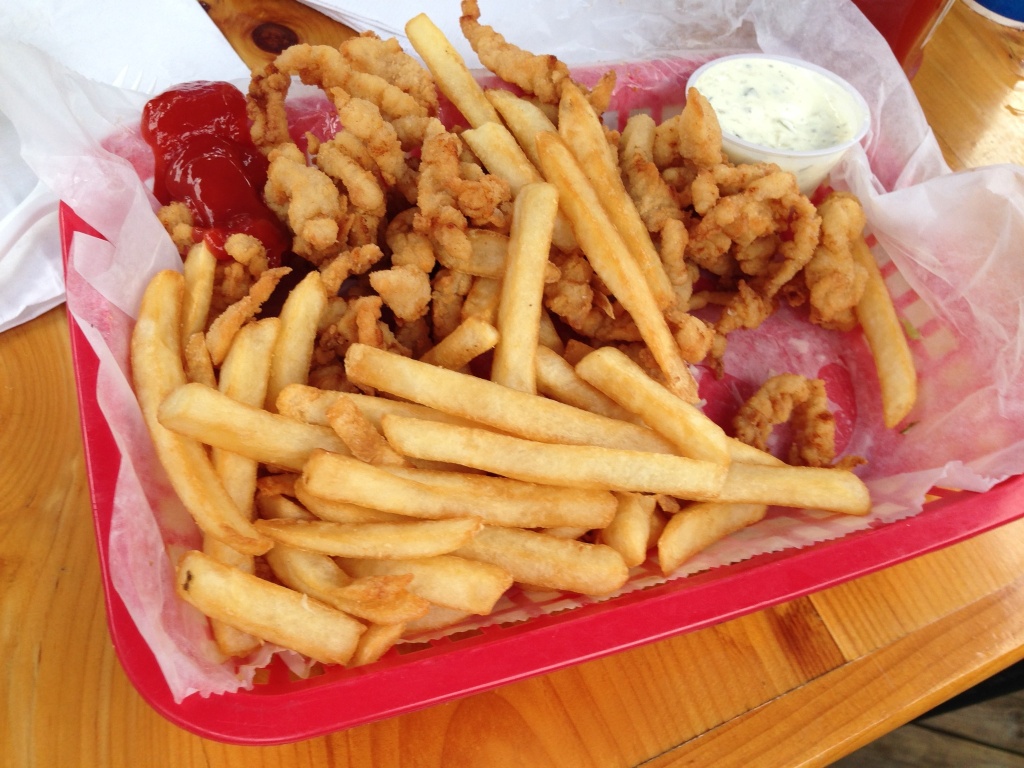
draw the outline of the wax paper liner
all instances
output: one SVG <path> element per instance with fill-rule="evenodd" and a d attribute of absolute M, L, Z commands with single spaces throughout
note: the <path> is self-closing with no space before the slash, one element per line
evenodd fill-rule
<path fill-rule="evenodd" d="M 916 514 L 932 485 L 980 491 L 1024 470 L 1024 394 L 1021 390 L 1023 306 L 1016 287 L 1024 285 L 1024 264 L 1016 249 L 1024 234 L 1024 171 L 1011 165 L 950 174 L 901 70 L 880 38 L 850 3 L 805 1 L 776 6 L 758 2 L 666 9 L 656 22 L 647 11 L 621 27 L 620 76 L 612 121 L 644 108 L 660 118 L 680 107 L 686 75 L 711 56 L 740 49 L 800 56 L 838 72 L 859 87 L 873 110 L 872 129 L 862 148 L 856 148 L 833 173 L 832 185 L 858 193 L 869 215 L 871 241 L 910 336 L 921 381 L 921 400 L 900 431 L 882 430 L 874 366 L 859 333 L 829 333 L 810 325 L 795 311 L 783 310 L 757 331 L 730 334 L 724 380 L 697 371 L 709 414 L 724 421 L 765 376 L 787 370 L 825 378 L 836 413 L 841 450 L 870 460 L 860 471 L 871 488 L 876 507 L 868 518 L 836 517 L 810 511 L 773 509 L 766 520 L 723 541 L 687 563 L 673 578 L 769 552 L 809 545 Z M 153 161 L 138 136 L 138 119 L 146 96 L 85 81 L 64 70 L 30 47 L 12 44 L 0 49 L 0 68 L 20 76 L 0 78 L 0 107 L 18 127 L 25 159 L 36 173 L 105 239 L 77 236 L 72 244 L 67 275 L 69 308 L 100 358 L 97 393 L 122 456 L 111 524 L 109 569 L 115 588 L 159 663 L 176 701 L 192 693 L 215 694 L 246 687 L 274 648 L 240 669 L 217 658 L 202 620 L 172 595 L 171 558 L 200 541 L 196 530 L 172 492 L 154 456 L 126 376 L 128 338 L 143 285 L 159 268 L 180 268 L 180 259 L 154 216 L 155 201 L 144 185 Z M 506 622 L 594 602 L 579 596 L 513 590 L 483 623 Z M 624 592 L 664 581 L 652 563 L 637 568 Z M 687 45 L 657 56 L 671 27 Z M 714 30 L 702 47 L 694 30 Z"/>

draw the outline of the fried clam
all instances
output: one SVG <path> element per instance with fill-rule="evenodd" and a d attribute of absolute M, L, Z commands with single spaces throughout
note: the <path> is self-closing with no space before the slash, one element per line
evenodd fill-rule
<path fill-rule="evenodd" d="M 828 408 L 828 398 L 823 380 L 787 373 L 774 376 L 765 381 L 753 395 L 745 401 L 733 419 L 734 434 L 737 439 L 761 450 L 767 450 L 775 426 L 789 422 L 791 429 L 787 461 L 791 465 L 818 467 L 838 467 L 849 469 L 864 462 L 860 457 L 850 456 L 835 462 L 835 420 Z"/>
<path fill-rule="evenodd" d="M 463 34 L 484 66 L 504 81 L 518 87 L 544 104 L 556 104 L 560 101 L 562 85 L 571 79 L 568 66 L 551 54 L 534 54 L 508 42 L 504 36 L 492 27 L 479 23 L 480 11 L 477 0 L 462 0 L 460 26 Z M 592 89 L 583 89 L 588 100 L 598 113 L 606 112 L 615 84 L 615 72 L 609 69 Z"/>

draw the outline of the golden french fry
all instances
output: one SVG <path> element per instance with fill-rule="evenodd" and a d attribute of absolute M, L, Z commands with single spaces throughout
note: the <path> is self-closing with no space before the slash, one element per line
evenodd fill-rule
<path fill-rule="evenodd" d="M 327 605 L 353 616 L 373 623 L 388 624 L 400 623 L 423 616 L 429 608 L 429 603 L 423 598 L 409 592 L 406 588 L 413 577 L 398 575 L 372 576 L 353 580 L 338 565 L 331 556 L 319 553 L 301 550 L 278 542 L 264 557 L 276 577 L 283 585 L 314 598 Z"/>
<path fill-rule="evenodd" d="M 572 224 L 581 248 L 598 275 L 632 318 L 666 379 L 669 389 L 688 402 L 698 401 L 696 384 L 675 340 L 640 268 L 602 206 L 597 194 L 569 148 L 557 134 L 545 133 L 537 137 L 541 169 L 546 179 L 558 188 L 560 206 Z"/>
<path fill-rule="evenodd" d="M 762 519 L 767 511 L 767 505 L 754 503 L 748 504 L 705 502 L 700 502 L 689 505 L 669 519 L 658 539 L 658 561 L 663 574 L 668 575 L 697 553 L 729 535 Z"/>
<path fill-rule="evenodd" d="M 302 279 L 290 292 L 281 309 L 280 316 L 280 328 L 273 352 L 265 405 L 268 410 L 273 410 L 278 393 L 287 385 L 293 383 L 306 384 L 316 336 L 320 320 L 327 307 L 328 296 L 319 271 L 313 270 Z"/>
<path fill-rule="evenodd" d="M 266 641 L 287 647 L 325 664 L 346 664 L 352 656 L 365 626 L 353 618 L 295 591 L 221 564 L 197 551 L 190 551 L 183 556 L 177 566 L 177 591 L 180 596 L 210 618 L 216 619 Z"/>
<path fill-rule="evenodd" d="M 577 374 L 620 405 L 636 414 L 649 426 L 671 441 L 681 455 L 727 465 L 731 459 L 727 434 L 692 403 L 685 402 L 649 376 L 643 369 L 618 348 L 608 346 L 598 349 L 584 357 L 575 367 Z"/>
<path fill-rule="evenodd" d="M 640 565 L 646 558 L 656 501 L 654 496 L 630 493 L 619 493 L 617 511 L 614 519 L 609 525 L 600 531 L 598 539 L 600 543 L 610 546 L 618 552 L 628 567 Z"/>
<path fill-rule="evenodd" d="M 639 422 L 639 418 L 622 407 L 613 400 L 578 376 L 573 366 L 561 355 L 547 347 L 539 346 L 536 352 L 535 363 L 538 392 L 550 398 L 577 408 L 624 421 Z"/>
<path fill-rule="evenodd" d="M 573 540 L 559 538 L 542 533 L 512 528 L 493 528 L 486 525 L 472 541 L 455 552 L 457 556 L 494 564 L 508 571 L 516 582 L 536 587 L 573 592 L 596 596 L 609 594 L 622 587 L 628 577 L 628 569 L 620 554 L 610 547 L 600 544 L 589 544 Z"/>
<path fill-rule="evenodd" d="M 209 351 L 206 345 L 205 334 L 201 331 L 192 334 L 186 341 L 184 348 L 184 362 L 187 381 L 196 382 L 211 387 L 217 387 L 217 378 Z"/>
<path fill-rule="evenodd" d="M 420 361 L 452 370 L 460 370 L 481 354 L 494 348 L 499 340 L 499 332 L 493 325 L 478 317 L 470 316 L 460 324 L 440 342 L 422 355 Z"/>
<path fill-rule="evenodd" d="M 407 456 L 460 464 L 528 482 L 572 487 L 667 494 L 694 499 L 715 499 L 726 478 L 726 466 L 673 455 L 608 448 L 596 446 L 541 443 L 485 430 L 385 415 L 382 429 L 389 442 L 398 450 Z"/>
<path fill-rule="evenodd" d="M 250 288 L 247 295 L 225 309 L 210 325 L 206 333 L 206 339 L 214 365 L 220 365 L 226 355 L 236 334 L 242 326 L 256 315 L 277 286 L 281 279 L 290 272 L 290 268 L 281 267 L 266 270 Z"/>
<path fill-rule="evenodd" d="M 236 401 L 217 391 L 199 384 L 184 384 L 169 394 L 159 406 L 158 417 L 161 424 L 170 430 L 204 444 L 228 450 L 268 465 L 296 471 L 300 470 L 311 453 L 319 448 L 348 455 L 346 444 L 329 428 L 301 422 Z"/>
<path fill-rule="evenodd" d="M 369 464 L 402 466 L 409 463 L 390 447 L 376 428 L 362 413 L 352 400 L 345 398 L 338 398 L 328 409 L 326 414 L 332 428 L 345 444 L 354 457 Z"/>
<path fill-rule="evenodd" d="M 500 115 L 534 167 L 540 168 L 540 161 L 536 143 L 536 136 L 544 132 L 557 132 L 557 126 L 539 106 L 505 89 L 489 89 L 484 93 L 487 99 Z"/>
<path fill-rule="evenodd" d="M 476 423 L 424 405 L 375 396 L 321 389 L 305 385 L 288 385 L 280 394 L 277 402 L 278 412 L 291 418 L 313 424 L 329 426 L 327 411 L 336 400 L 342 397 L 352 400 L 359 408 L 361 412 L 376 428 L 380 428 L 381 418 L 386 412 L 413 417 L 470 425 Z"/>
<path fill-rule="evenodd" d="M 549 313 L 546 308 L 542 308 L 539 329 L 539 344 L 559 354 L 563 353 L 565 346 L 559 334 Z"/>
<path fill-rule="evenodd" d="M 261 406 L 265 398 L 272 351 L 279 327 L 278 318 L 267 318 L 257 322 L 248 324 L 239 331 L 221 366 L 219 388 L 223 394 L 239 402 L 252 406 Z M 211 457 L 217 473 L 229 494 L 242 511 L 251 518 L 258 471 L 258 462 L 251 458 L 220 448 L 212 448 Z"/>
<path fill-rule="evenodd" d="M 210 619 L 211 629 L 216 646 L 226 657 L 244 657 L 257 649 L 262 643 L 261 639 L 216 619 Z M 203 535 L 203 553 L 225 566 L 231 567 L 249 574 L 255 574 L 254 556 L 241 553 L 213 537 Z"/>
<path fill-rule="evenodd" d="M 864 293 L 855 310 L 874 359 L 880 382 L 885 427 L 890 428 L 897 426 L 912 410 L 917 398 L 917 376 L 913 360 L 905 334 L 879 269 L 863 238 L 859 238 L 854 245 L 853 251 L 856 261 L 867 270 L 869 276 Z"/>
<path fill-rule="evenodd" d="M 146 424 L 158 456 L 177 495 L 203 532 L 246 554 L 262 554 L 273 542 L 260 534 L 227 493 L 201 443 L 165 428 L 159 421 L 157 413 L 162 401 L 177 386 L 186 385 L 181 355 L 181 325 L 183 278 L 180 273 L 168 270 L 159 273 L 151 280 L 145 291 L 131 341 L 131 358 L 134 389 Z"/>
<path fill-rule="evenodd" d="M 481 615 L 489 614 L 497 601 L 512 584 L 512 576 L 504 569 L 495 565 L 450 555 L 440 555 L 435 557 L 410 560 L 396 560 L 342 559 L 341 566 L 350 575 L 361 577 L 408 574 L 412 577 L 407 586 L 408 590 L 433 604 Z"/>
<path fill-rule="evenodd" d="M 671 443 L 650 429 L 592 413 L 539 396 L 517 391 L 473 376 L 443 369 L 362 344 L 353 344 L 346 353 L 345 366 L 350 381 L 513 434 L 544 442 L 592 445 L 655 452 L 674 452 Z"/>
<path fill-rule="evenodd" d="M 467 67 L 463 59 L 443 33 L 426 14 L 421 13 L 406 23 L 405 31 L 410 43 L 426 64 L 433 75 L 438 88 L 452 103 L 474 128 L 490 121 L 499 122 L 500 118 L 485 96 L 483 90 Z"/>
<path fill-rule="evenodd" d="M 872 507 L 868 488 L 853 472 L 835 468 L 757 464 L 746 464 L 733 461 L 730 466 L 724 483 L 715 499 L 693 499 L 696 500 L 712 500 L 724 503 L 758 503 L 855 515 L 867 515 Z"/>
<path fill-rule="evenodd" d="M 463 320 L 474 317 L 493 325 L 496 321 L 498 303 L 500 299 L 500 292 L 501 280 L 496 278 L 476 277 L 461 309 L 461 316 Z"/>
<path fill-rule="evenodd" d="M 314 496 L 422 519 L 442 519 L 457 516 L 476 516 L 493 525 L 523 527 L 546 527 L 562 525 L 586 525 L 593 528 L 606 525 L 614 515 L 615 501 L 609 492 L 541 486 L 470 474 L 389 467 L 374 467 L 350 458 L 324 452 L 316 452 L 305 467 L 302 484 L 303 490 Z"/>
<path fill-rule="evenodd" d="M 317 518 L 330 522 L 347 523 L 376 522 L 395 522 L 407 520 L 408 516 L 389 513 L 342 501 L 327 499 L 314 495 L 308 490 L 304 481 L 300 478 L 294 485 L 295 496 L 305 509 Z"/>
<path fill-rule="evenodd" d="M 191 339 L 193 334 L 205 331 L 212 299 L 215 278 L 216 258 L 203 241 L 190 249 L 183 263 L 184 290 L 183 301 L 182 338 L 187 341 Z"/>
<path fill-rule="evenodd" d="M 370 624 L 360 638 L 357 648 L 349 664 L 350 667 L 364 666 L 379 660 L 401 639 L 408 626 L 404 623 L 397 624 Z"/>
<path fill-rule="evenodd" d="M 497 320 L 498 342 L 495 347 L 491 372 L 491 381 L 531 394 L 536 394 L 536 370 L 534 360 L 539 340 L 539 330 L 544 288 L 544 274 L 551 246 L 551 234 L 558 205 L 558 193 L 554 186 L 543 182 L 523 187 L 514 202 L 508 259 L 502 284 Z"/>
<path fill-rule="evenodd" d="M 440 520 L 419 520 L 396 523 L 337 523 L 321 521 L 283 520 L 258 520 L 254 523 L 260 531 L 277 542 L 297 548 L 339 557 L 398 559 L 426 557 L 449 553 L 468 543 L 481 527 L 480 518 L 463 517 Z"/>
<path fill-rule="evenodd" d="M 430 609 L 424 617 L 406 623 L 403 637 L 408 638 L 443 629 L 454 625 L 473 615 L 467 611 L 462 611 L 433 604 Z"/>
<path fill-rule="evenodd" d="M 645 224 L 623 183 L 615 150 L 608 143 L 600 118 L 582 92 L 573 82 L 563 84 L 559 108 L 558 132 L 578 161 L 580 166 L 593 186 L 598 198 L 632 256 L 637 262 L 658 308 L 664 310 L 675 302 L 674 290 Z"/>

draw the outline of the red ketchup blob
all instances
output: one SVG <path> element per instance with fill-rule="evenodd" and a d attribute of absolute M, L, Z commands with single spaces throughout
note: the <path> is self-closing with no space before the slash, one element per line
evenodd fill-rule
<path fill-rule="evenodd" d="M 286 228 L 263 201 L 262 192 L 267 180 L 267 160 L 253 143 L 249 134 L 245 96 L 230 83 L 200 81 L 177 86 L 150 100 L 142 111 L 142 135 L 153 149 L 155 157 L 154 193 L 162 205 L 175 201 L 183 202 L 192 214 L 197 240 L 202 240 L 218 258 L 228 259 L 224 246 L 230 234 L 243 233 L 257 237 L 266 247 L 269 266 L 278 266 L 290 242 Z"/>

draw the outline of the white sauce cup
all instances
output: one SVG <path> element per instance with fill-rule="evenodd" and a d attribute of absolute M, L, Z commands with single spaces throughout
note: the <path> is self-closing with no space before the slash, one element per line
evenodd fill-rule
<path fill-rule="evenodd" d="M 694 86 L 714 107 L 722 128 L 723 150 L 733 163 L 771 162 L 794 174 L 802 192 L 811 195 L 850 148 L 862 140 L 869 128 L 870 112 L 866 101 L 852 85 L 831 71 L 802 60 L 767 54 L 737 54 L 712 60 L 697 69 L 688 80 L 687 89 Z"/>

